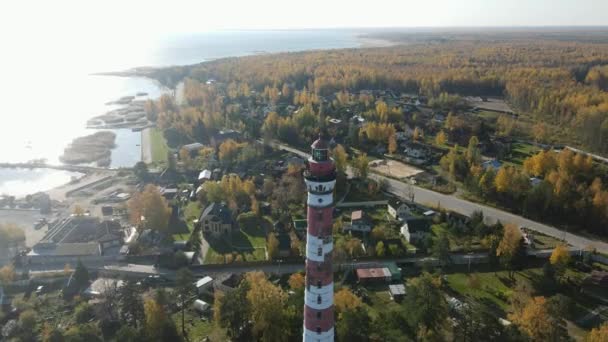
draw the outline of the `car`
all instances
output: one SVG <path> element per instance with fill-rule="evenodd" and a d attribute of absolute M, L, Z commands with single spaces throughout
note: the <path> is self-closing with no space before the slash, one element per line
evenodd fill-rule
<path fill-rule="evenodd" d="M 43 285 L 39 286 L 38 286 L 36 290 L 36 295 L 39 295 L 44 294 L 46 289 L 45 286 L 41 286 Z"/>

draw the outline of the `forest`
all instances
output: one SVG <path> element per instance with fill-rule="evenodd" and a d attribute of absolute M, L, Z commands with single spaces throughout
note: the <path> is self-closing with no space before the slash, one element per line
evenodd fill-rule
<path fill-rule="evenodd" d="M 479 96 L 503 96 L 519 115 L 532 122 L 542 122 L 551 125 L 554 140 L 579 146 L 600 152 L 608 152 L 608 44 L 601 42 L 583 42 L 553 39 L 524 39 L 517 36 L 506 39 L 492 39 L 496 34 L 482 39 L 436 41 L 432 40 L 385 48 L 349 49 L 276 54 L 222 59 L 196 65 L 154 70 L 151 75 L 166 84 L 173 85 L 185 78 L 203 83 L 210 79 L 226 85 L 220 92 L 228 97 L 247 96 L 254 91 L 275 99 L 296 93 L 308 95 L 303 98 L 297 96 L 294 102 L 318 102 L 320 97 L 330 96 L 338 92 L 355 93 L 367 89 L 386 89 L 398 93 L 422 94 L 432 99 L 443 93 Z M 204 98 L 214 95 L 205 90 L 192 105 L 209 104 L 203 111 L 216 113 L 229 109 L 221 106 L 221 98 L 214 100 Z"/>
<path fill-rule="evenodd" d="M 492 172 L 481 168 L 481 145 L 492 145 L 495 139 L 536 141 L 546 148 L 566 144 L 598 153 L 608 152 L 608 34 L 592 33 L 593 39 L 575 39 L 571 36 L 502 34 L 496 32 L 483 36 L 451 36 L 446 39 L 432 37 L 386 48 L 348 49 L 262 55 L 222 59 L 195 65 L 151 70 L 147 75 L 171 86 L 183 81 L 181 100 L 167 95 L 146 104 L 146 113 L 164 132 L 170 147 L 176 148 L 191 141 L 214 145 L 213 137 L 226 128 L 236 129 L 247 139 L 276 139 L 297 147 L 306 148 L 316 136 L 322 123 L 326 125 L 329 135 L 345 146 L 354 147 L 373 154 L 394 153 L 398 147 L 395 134 L 411 126 L 412 141 L 424 141 L 427 134 L 441 147 L 453 146 L 439 164 L 450 177 L 450 181 L 460 183 L 479 199 L 549 223 L 605 234 L 607 196 L 605 167 L 592 166 L 589 158 L 568 153 L 559 158 L 551 154 L 537 156 L 514 168 L 510 164 Z M 515 114 L 500 113 L 493 128 L 467 103 L 465 96 L 504 98 Z M 243 161 L 256 159 L 260 152 L 233 141 L 215 145 L 221 160 Z M 389 101 L 402 94 L 426 100 L 426 111 L 446 115 L 442 129 L 420 112 Z M 529 185 L 532 176 L 544 181 L 538 186 Z M 329 125 L 330 116 L 345 123 Z M 465 146 L 469 145 L 465 151 L 459 151 L 458 144 Z M 357 124 L 358 117 L 366 123 Z"/>

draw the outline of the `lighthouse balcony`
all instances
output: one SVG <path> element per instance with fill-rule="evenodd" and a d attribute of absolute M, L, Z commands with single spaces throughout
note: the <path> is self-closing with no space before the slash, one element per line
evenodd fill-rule
<path fill-rule="evenodd" d="M 316 172 L 309 169 L 304 171 L 304 177 L 307 182 L 331 182 L 336 180 L 336 173 L 334 169 L 333 168 L 325 172 Z"/>

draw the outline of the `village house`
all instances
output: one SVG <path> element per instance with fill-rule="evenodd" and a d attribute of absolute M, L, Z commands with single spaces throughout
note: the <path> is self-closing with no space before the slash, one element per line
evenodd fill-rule
<path fill-rule="evenodd" d="M 403 152 L 407 157 L 414 159 L 422 160 L 426 160 L 427 157 L 428 159 L 428 153 L 427 149 L 424 148 L 415 144 L 408 144 L 405 148 Z"/>
<path fill-rule="evenodd" d="M 212 179 L 212 173 L 210 170 L 206 169 L 199 173 L 198 180 L 200 182 L 204 182 Z"/>
<path fill-rule="evenodd" d="M 196 281 L 195 286 L 197 290 L 197 293 L 200 295 L 209 290 L 213 288 L 213 280 L 210 276 L 206 276 Z"/>
<path fill-rule="evenodd" d="M 207 234 L 217 238 L 230 238 L 236 226 L 234 223 L 230 209 L 223 203 L 214 202 L 208 205 L 202 213 L 197 223 L 200 225 L 203 234 Z"/>
<path fill-rule="evenodd" d="M 410 218 L 406 219 L 403 225 L 400 230 L 401 235 L 409 242 L 412 242 L 424 240 L 426 237 L 430 235 L 430 221 L 425 218 Z"/>
<path fill-rule="evenodd" d="M 395 198 L 389 199 L 387 207 L 388 213 L 393 219 L 403 221 L 408 218 L 412 216 L 412 207 L 403 201 Z"/>
<path fill-rule="evenodd" d="M 492 170 L 496 171 L 501 168 L 502 164 L 497 160 L 495 159 L 494 159 L 483 162 L 481 165 L 483 169 L 487 171 L 488 170 L 492 169 Z"/>
<path fill-rule="evenodd" d="M 199 151 L 205 147 L 203 144 L 197 142 L 190 144 L 184 145 L 180 148 L 189 152 L 190 156 L 193 157 L 197 155 L 198 155 Z"/>
<path fill-rule="evenodd" d="M 365 233 L 369 233 L 372 227 L 369 219 L 363 210 L 358 210 L 351 213 L 351 224 L 344 227 L 344 231 L 352 231 Z"/>

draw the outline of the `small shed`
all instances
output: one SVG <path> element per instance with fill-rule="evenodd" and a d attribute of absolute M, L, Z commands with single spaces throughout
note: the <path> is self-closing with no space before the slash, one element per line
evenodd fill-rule
<path fill-rule="evenodd" d="M 374 283 L 391 282 L 391 274 L 388 268 L 384 267 L 385 268 L 360 268 L 356 270 L 357 277 L 360 283 Z"/>
<path fill-rule="evenodd" d="M 402 284 L 392 284 L 394 285 L 389 285 L 389 293 L 391 297 L 394 301 L 401 301 L 406 294 L 406 290 L 404 285 Z"/>
<path fill-rule="evenodd" d="M 195 300 L 193 305 L 194 309 L 200 313 L 204 313 L 208 311 L 210 307 L 211 306 L 207 303 L 199 299 L 198 299 L 196 300 Z"/>
<path fill-rule="evenodd" d="M 195 284 L 198 294 L 200 294 L 205 291 L 212 286 L 213 282 L 213 280 L 211 277 L 207 276 L 205 276 L 205 277 L 198 280 Z"/>
<path fill-rule="evenodd" d="M 199 173 L 198 180 L 201 181 L 205 181 L 210 180 L 212 176 L 212 172 L 209 170 L 205 169 Z"/>
<path fill-rule="evenodd" d="M 297 231 L 306 231 L 307 227 L 307 220 L 305 219 L 294 219 L 293 222 L 294 229 Z"/>

